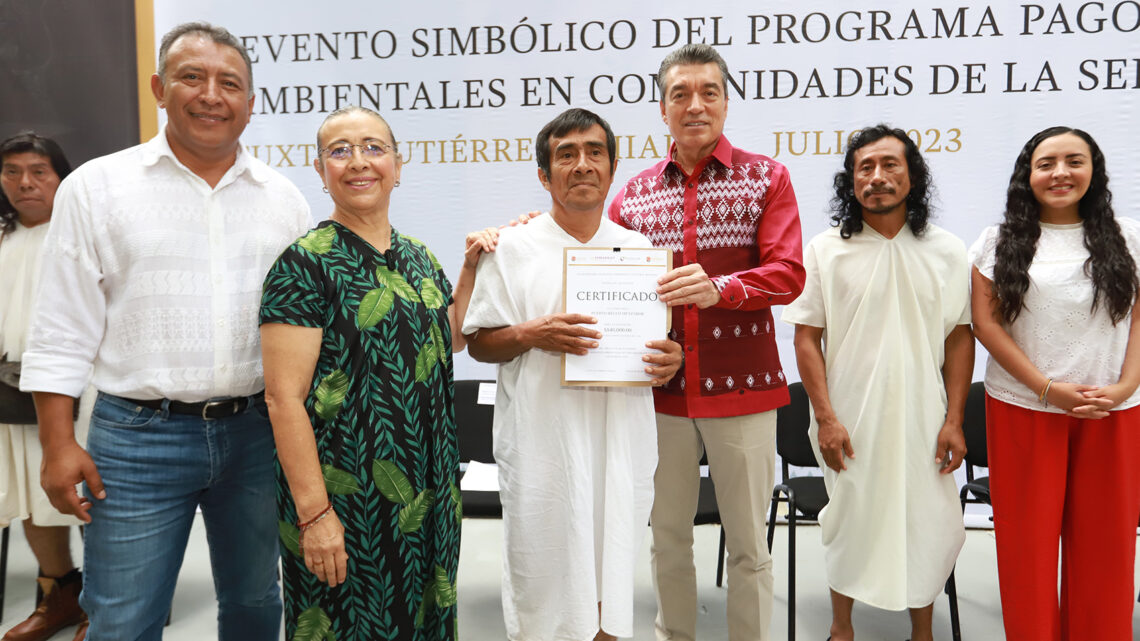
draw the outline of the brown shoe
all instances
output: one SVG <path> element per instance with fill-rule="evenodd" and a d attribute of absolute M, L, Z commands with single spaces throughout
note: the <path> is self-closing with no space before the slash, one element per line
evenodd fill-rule
<path fill-rule="evenodd" d="M 58 579 L 40 576 L 37 580 L 43 593 L 43 599 L 30 617 L 7 632 L 2 641 L 44 641 L 63 628 L 78 624 L 86 618 L 78 603 L 78 598 L 81 588 L 81 581 L 78 577 L 78 571 L 73 571 L 77 574 Z"/>

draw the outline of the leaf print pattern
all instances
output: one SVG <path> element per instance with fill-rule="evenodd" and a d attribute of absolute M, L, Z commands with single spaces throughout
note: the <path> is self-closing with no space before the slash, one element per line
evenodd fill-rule
<path fill-rule="evenodd" d="M 364 295 L 358 308 L 356 319 L 357 327 L 362 330 L 370 329 L 380 322 L 392 307 L 395 297 L 395 290 L 388 288 L 377 288 L 371 290 Z"/>
<path fill-rule="evenodd" d="M 463 517 L 462 502 L 462 497 L 460 489 L 453 481 L 450 485 L 450 494 L 455 507 L 455 517 L 457 522 L 461 522 Z"/>
<path fill-rule="evenodd" d="M 377 278 L 381 283 L 395 292 L 395 294 L 406 300 L 413 301 L 420 301 L 420 297 L 418 293 L 404 278 L 402 275 L 384 267 L 379 267 L 376 271 Z"/>
<path fill-rule="evenodd" d="M 297 620 L 296 630 L 291 641 L 323 641 L 330 640 L 332 622 L 326 613 L 318 605 L 301 612 Z"/>
<path fill-rule="evenodd" d="M 421 279 L 420 298 L 428 309 L 437 309 L 443 306 L 444 302 L 444 298 L 442 293 L 435 284 L 434 281 L 428 278 Z"/>
<path fill-rule="evenodd" d="M 334 241 L 336 237 L 336 229 L 332 226 L 312 230 L 298 241 L 297 245 L 306 250 L 315 254 L 324 254 L 331 250 Z"/>
<path fill-rule="evenodd" d="M 435 499 L 435 494 L 430 490 L 424 490 L 411 502 L 400 510 L 398 517 L 398 526 L 401 532 L 406 534 L 414 532 L 420 528 L 423 520 L 429 510 L 430 510 Z"/>
<path fill-rule="evenodd" d="M 302 556 L 299 543 L 299 529 L 291 523 L 284 521 L 279 521 L 279 536 L 282 543 L 285 548 L 294 555 L 298 557 Z"/>
<path fill-rule="evenodd" d="M 346 495 L 355 493 L 360 491 L 360 487 L 355 478 L 349 472 L 338 469 L 329 464 L 323 464 L 321 467 L 326 489 L 329 494 L 338 495 Z"/>
<path fill-rule="evenodd" d="M 404 505 L 413 500 L 414 493 L 410 482 L 394 463 L 390 461 L 374 460 L 372 470 L 373 478 L 384 497 L 393 502 Z"/>
<path fill-rule="evenodd" d="M 458 458 L 454 424 L 450 329 L 447 318 L 451 286 L 437 262 L 421 243 L 393 231 L 390 251 L 380 253 L 343 226 L 328 220 L 284 252 L 265 279 L 260 322 L 322 328 L 321 349 L 306 403 L 314 429 L 325 487 L 344 528 L 349 568 L 345 583 L 333 589 L 319 582 L 304 566 L 297 541 L 297 516 L 283 471 L 277 470 L 286 638 L 349 641 L 392 639 L 403 641 L 454 641 L 456 625 L 454 593 L 462 512 L 457 488 Z"/>
<path fill-rule="evenodd" d="M 333 419 L 340 410 L 348 390 L 349 380 L 346 374 L 338 369 L 323 378 L 314 393 L 315 399 L 315 410 L 318 416 L 327 421 Z"/>

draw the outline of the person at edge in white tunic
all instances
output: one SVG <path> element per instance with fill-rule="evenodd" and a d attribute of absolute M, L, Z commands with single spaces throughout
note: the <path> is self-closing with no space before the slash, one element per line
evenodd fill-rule
<path fill-rule="evenodd" d="M 50 224 L 57 188 L 72 168 L 58 142 L 31 132 L 22 132 L 0 142 L 0 315 L 0 360 L 21 361 L 35 293 L 39 286 L 42 247 Z M 70 545 L 70 528 L 82 522 L 55 509 L 40 485 L 41 449 L 37 423 L 28 424 L 0 424 L 0 527 L 8 527 L 15 521 L 22 521 L 26 539 L 40 569 L 37 581 L 44 596 L 30 617 L 9 628 L 2 641 L 44 641 L 64 628 L 79 623 L 85 616 L 77 601 L 83 578 L 73 562 Z M 85 420 L 77 421 L 77 439 L 85 441 Z"/>
<path fill-rule="evenodd" d="M 537 136 L 538 179 L 552 197 L 551 214 L 502 232 L 495 253 L 482 255 L 463 328 L 470 354 L 479 361 L 499 363 L 494 426 L 494 452 L 499 468 L 504 527 L 503 608 L 509 640 L 580 641 L 632 636 L 633 577 L 638 547 L 647 529 L 657 457 L 653 401 L 649 387 L 560 388 L 562 354 L 585 354 L 604 340 L 591 316 L 560 313 L 563 247 L 571 246 L 651 247 L 650 241 L 607 220 L 603 209 L 616 166 L 615 139 L 609 125 L 595 113 L 571 108 L 546 125 Z M 655 386 L 666 383 L 682 365 L 681 346 L 665 339 L 646 342 L 645 369 Z"/>
<path fill-rule="evenodd" d="M 949 577 L 965 536 L 953 471 L 961 465 L 966 449 L 961 425 L 973 367 L 974 345 L 970 328 L 969 275 L 964 244 L 958 238 L 928 222 L 930 175 L 917 147 L 902 130 L 880 125 L 862 131 L 850 140 L 842 171 L 836 175 L 831 228 L 812 239 L 805 252 L 807 280 L 803 294 L 786 308 L 781 319 L 795 325 L 795 347 L 799 372 L 813 409 L 810 434 L 831 500 L 819 517 L 833 614 L 830 632 L 833 641 L 849 641 L 855 637 L 851 617 L 854 599 L 885 610 L 910 610 L 913 641 L 931 641 L 933 601 Z"/>

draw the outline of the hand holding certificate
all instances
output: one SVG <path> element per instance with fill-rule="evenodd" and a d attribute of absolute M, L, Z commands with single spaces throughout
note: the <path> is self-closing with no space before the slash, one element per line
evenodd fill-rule
<path fill-rule="evenodd" d="M 589 350 L 586 355 L 565 354 L 563 364 L 563 385 L 619 386 L 647 386 L 653 384 L 654 378 L 644 370 L 647 364 L 642 358 L 653 350 L 646 347 L 646 341 L 665 340 L 668 329 L 669 315 L 667 306 L 659 300 L 656 292 L 658 279 L 671 269 L 671 252 L 665 249 L 606 248 L 565 248 L 564 253 L 564 312 L 591 316 L 599 320 L 593 327 L 602 333 L 597 347 Z"/>

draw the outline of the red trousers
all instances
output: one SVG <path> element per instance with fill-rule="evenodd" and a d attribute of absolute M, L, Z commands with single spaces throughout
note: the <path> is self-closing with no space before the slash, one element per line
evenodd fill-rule
<path fill-rule="evenodd" d="M 1132 614 L 1136 599 L 1133 580 L 1140 502 L 1140 407 L 1111 412 L 1106 419 L 1086 420 L 1014 406 L 986 396 L 988 450 L 1002 610 L 1007 641 L 1130 641 L 1132 637 Z M 1060 598 L 1057 591 L 1058 538 L 1061 552 Z"/>

